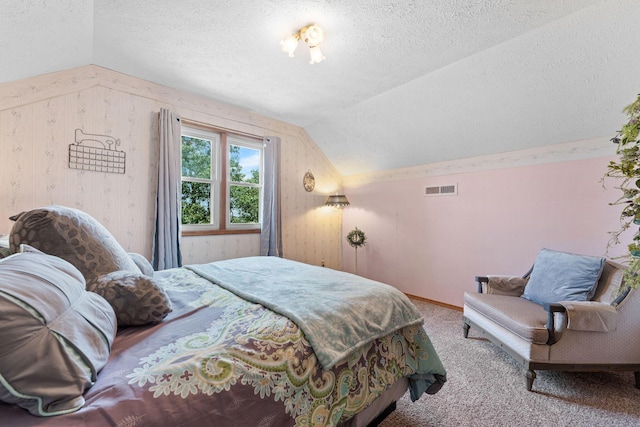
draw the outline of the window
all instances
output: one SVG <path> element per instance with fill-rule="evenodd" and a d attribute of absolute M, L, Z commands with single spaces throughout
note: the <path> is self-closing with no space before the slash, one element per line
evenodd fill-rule
<path fill-rule="evenodd" d="M 182 190 L 181 219 L 183 225 L 190 225 L 205 226 L 210 229 L 219 228 L 219 216 L 214 212 L 214 207 L 218 205 L 220 200 L 219 193 L 220 184 L 219 173 L 220 166 L 219 162 L 220 138 L 218 134 L 183 128 L 181 150 L 181 186 Z"/>
<path fill-rule="evenodd" d="M 240 232 L 258 232 L 260 228 L 263 186 L 262 181 L 263 145 L 261 140 L 247 138 L 221 131 L 205 130 L 183 126 L 181 150 L 182 166 L 182 192 L 181 217 L 184 235 L 203 234 L 218 234 Z"/>
<path fill-rule="evenodd" d="M 229 137 L 227 141 L 228 152 L 226 157 L 229 166 L 227 179 L 228 201 L 228 220 L 227 227 L 239 227 L 251 225 L 260 226 L 260 221 L 262 186 L 262 145 L 233 137 Z"/>

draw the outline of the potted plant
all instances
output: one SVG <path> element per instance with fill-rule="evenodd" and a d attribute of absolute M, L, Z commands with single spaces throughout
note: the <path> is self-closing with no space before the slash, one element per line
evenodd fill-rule
<path fill-rule="evenodd" d="M 350 245 L 355 248 L 355 273 L 357 273 L 357 249 L 362 246 L 365 246 L 366 242 L 366 236 L 364 232 L 356 227 L 356 228 L 348 233 L 346 238 Z"/>
<path fill-rule="evenodd" d="M 621 198 L 610 204 L 623 206 L 620 217 L 621 228 L 611 233 L 612 237 L 607 247 L 620 243 L 619 239 L 621 234 L 633 226 L 640 226 L 640 142 L 638 138 L 640 131 L 640 93 L 635 101 L 624 108 L 623 112 L 627 115 L 628 120 L 617 134 L 611 141 L 617 144 L 616 152 L 619 156 L 619 160 L 610 162 L 605 176 L 623 180 L 617 188 L 622 191 Z M 624 257 L 628 262 L 628 268 L 625 273 L 625 280 L 628 285 L 637 289 L 640 281 L 640 227 L 633 236 L 632 243 L 628 245 L 628 252 Z"/>

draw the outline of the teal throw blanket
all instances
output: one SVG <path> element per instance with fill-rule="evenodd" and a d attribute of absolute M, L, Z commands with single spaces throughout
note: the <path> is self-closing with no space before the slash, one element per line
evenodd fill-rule
<path fill-rule="evenodd" d="M 186 267 L 203 277 L 245 299 L 262 305 L 294 321 L 302 330 L 324 369 L 329 369 L 356 349 L 374 340 L 406 326 L 422 324 L 424 318 L 405 295 L 391 286 L 352 274 L 275 257 L 249 257 L 233 259 Z"/>

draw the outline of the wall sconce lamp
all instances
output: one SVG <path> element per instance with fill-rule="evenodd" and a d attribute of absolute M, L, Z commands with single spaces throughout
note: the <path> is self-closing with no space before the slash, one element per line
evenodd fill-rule
<path fill-rule="evenodd" d="M 335 194 L 337 195 L 330 195 L 327 200 L 325 204 L 325 205 L 329 206 L 333 206 L 340 209 L 351 204 L 349 202 L 345 195 L 341 195 Z"/>
<path fill-rule="evenodd" d="M 319 26 L 312 24 L 299 29 L 297 33 L 294 33 L 285 39 L 280 41 L 281 48 L 286 53 L 288 53 L 289 57 L 294 57 L 294 52 L 297 47 L 298 43 L 301 39 L 309 46 L 311 59 L 310 64 L 318 63 L 322 62 L 325 58 L 320 50 L 319 46 L 323 41 L 324 37 L 322 29 Z"/>

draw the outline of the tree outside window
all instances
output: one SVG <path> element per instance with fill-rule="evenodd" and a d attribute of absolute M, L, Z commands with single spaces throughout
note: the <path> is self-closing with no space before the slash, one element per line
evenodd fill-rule
<path fill-rule="evenodd" d="M 262 162 L 262 141 L 252 140 L 223 132 L 215 132 L 189 128 L 183 128 L 182 143 L 182 223 L 185 234 L 213 234 L 231 232 L 242 232 L 248 230 L 259 230 L 262 199 L 262 184 L 261 180 Z"/>
<path fill-rule="evenodd" d="M 230 193 L 229 208 L 229 222 L 236 224 L 254 224 L 259 223 L 260 189 L 260 171 L 259 164 L 250 164 L 255 163 L 255 159 L 260 159 L 260 150 L 234 145 L 229 145 L 229 162 L 230 166 L 229 189 Z"/>
<path fill-rule="evenodd" d="M 212 200 L 213 180 L 211 179 L 212 173 L 212 141 L 183 135 L 182 142 L 182 224 L 209 224 L 213 223 L 212 212 L 213 201 Z"/>

